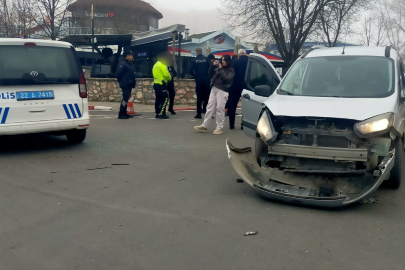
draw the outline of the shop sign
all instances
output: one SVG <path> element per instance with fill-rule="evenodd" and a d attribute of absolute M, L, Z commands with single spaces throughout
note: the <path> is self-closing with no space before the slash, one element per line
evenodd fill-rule
<path fill-rule="evenodd" d="M 111 12 L 107 12 L 109 13 L 94 13 L 94 17 L 97 18 L 103 18 L 114 17 L 115 15 L 115 13 Z M 87 11 L 85 11 L 85 16 L 87 17 L 91 17 L 91 13 Z"/>

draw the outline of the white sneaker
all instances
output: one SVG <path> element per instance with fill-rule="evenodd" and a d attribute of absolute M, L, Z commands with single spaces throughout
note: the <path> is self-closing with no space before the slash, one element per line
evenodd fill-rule
<path fill-rule="evenodd" d="M 218 135 L 223 134 L 223 130 L 221 129 L 216 129 L 213 133 L 214 135 Z"/>
<path fill-rule="evenodd" d="M 202 133 L 206 133 L 207 132 L 207 128 L 206 128 L 202 126 L 195 126 L 194 128 L 197 132 Z"/>

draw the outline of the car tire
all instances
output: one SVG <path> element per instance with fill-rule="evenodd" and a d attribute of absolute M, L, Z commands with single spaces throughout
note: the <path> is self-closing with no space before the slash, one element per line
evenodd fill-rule
<path fill-rule="evenodd" d="M 394 165 L 390 173 L 390 177 L 387 183 L 390 188 L 397 189 L 400 187 L 403 174 L 402 170 L 403 170 L 402 166 L 404 149 L 403 146 L 402 138 L 398 138 L 394 141 L 395 153 L 395 160 Z"/>
<path fill-rule="evenodd" d="M 67 138 L 70 143 L 76 144 L 81 143 L 85 140 L 86 136 L 86 130 L 84 129 L 80 130 L 75 130 L 69 131 L 66 135 Z"/>

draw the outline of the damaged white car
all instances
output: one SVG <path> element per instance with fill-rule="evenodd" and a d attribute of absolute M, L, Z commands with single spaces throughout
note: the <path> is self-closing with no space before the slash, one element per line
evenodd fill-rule
<path fill-rule="evenodd" d="M 325 207 L 340 207 L 360 201 L 372 195 L 385 180 L 392 188 L 399 188 L 402 177 L 402 159 L 404 147 L 405 83 L 403 63 L 396 51 L 391 48 L 348 47 L 344 48 L 320 48 L 311 50 L 297 60 L 282 81 L 275 69 L 269 61 L 260 55 L 251 54 L 245 80 L 246 86 L 242 95 L 243 119 L 242 124 L 246 134 L 256 140 L 256 149 L 234 147 L 231 142 L 227 141 L 228 154 L 234 168 L 241 177 L 260 194 L 270 198 L 293 203 Z"/>

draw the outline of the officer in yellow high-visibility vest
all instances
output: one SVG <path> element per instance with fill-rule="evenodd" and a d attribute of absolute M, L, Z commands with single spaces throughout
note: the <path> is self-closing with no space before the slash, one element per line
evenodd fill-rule
<path fill-rule="evenodd" d="M 169 74 L 168 66 L 171 60 L 171 52 L 164 52 L 158 55 L 158 62 L 154 65 L 153 70 L 154 83 L 154 87 L 156 98 L 155 106 L 156 118 L 162 119 L 166 119 L 170 118 L 166 115 L 166 107 L 168 103 L 169 98 L 167 85 L 172 79 L 170 72 Z"/>

